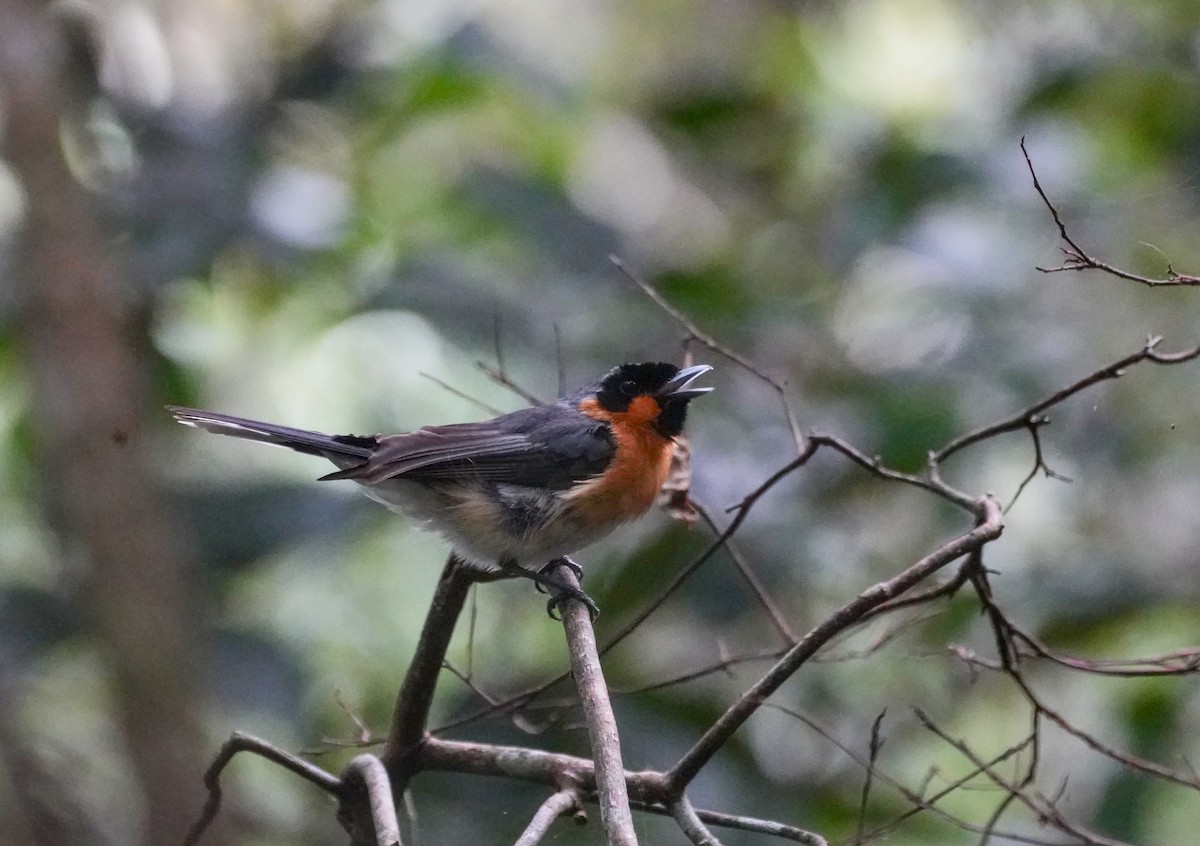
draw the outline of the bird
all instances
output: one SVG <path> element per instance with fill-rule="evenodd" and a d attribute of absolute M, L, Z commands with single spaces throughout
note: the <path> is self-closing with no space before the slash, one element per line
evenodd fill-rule
<path fill-rule="evenodd" d="M 582 569 L 568 556 L 648 512 L 668 475 L 675 439 L 682 434 L 690 402 L 714 389 L 691 384 L 713 368 L 704 364 L 680 368 L 664 361 L 620 364 L 586 386 L 549 404 L 533 406 L 477 422 L 425 426 L 411 432 L 386 435 L 332 435 L 180 406 L 166 406 L 177 422 L 218 434 L 256 441 L 327 459 L 337 468 L 319 481 L 353 480 L 367 496 L 443 535 L 463 566 L 530 579 L 552 596 L 547 607 L 551 616 L 565 598 L 579 599 L 595 618 L 599 608 L 585 592 L 550 576 L 551 568 L 562 562 L 581 577 Z"/>

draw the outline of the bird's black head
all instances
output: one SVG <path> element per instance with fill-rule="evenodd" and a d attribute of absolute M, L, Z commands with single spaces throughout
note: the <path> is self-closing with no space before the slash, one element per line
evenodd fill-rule
<path fill-rule="evenodd" d="M 664 437 L 674 437 L 683 430 L 688 402 L 709 392 L 713 389 L 688 387 L 696 378 L 712 369 L 709 365 L 698 365 L 681 369 L 670 363 L 657 362 L 618 365 L 602 378 L 596 391 L 596 399 L 600 407 L 611 414 L 625 414 L 639 418 L 642 422 L 651 423 Z"/>

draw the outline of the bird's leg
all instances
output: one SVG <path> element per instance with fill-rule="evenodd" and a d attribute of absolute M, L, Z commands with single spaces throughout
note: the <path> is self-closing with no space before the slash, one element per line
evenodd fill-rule
<path fill-rule="evenodd" d="M 502 571 L 510 575 L 532 580 L 541 589 L 553 594 L 547 605 L 547 612 L 553 618 L 557 619 L 554 612 L 565 599 L 577 599 L 586 606 L 593 621 L 599 615 L 599 609 L 595 602 L 581 589 L 563 583 L 548 574 L 549 569 L 562 563 L 578 575 L 582 572 L 578 564 L 565 557 L 553 560 L 538 570 L 531 570 L 520 566 L 516 560 L 511 558 L 503 558 L 496 563 Z"/>

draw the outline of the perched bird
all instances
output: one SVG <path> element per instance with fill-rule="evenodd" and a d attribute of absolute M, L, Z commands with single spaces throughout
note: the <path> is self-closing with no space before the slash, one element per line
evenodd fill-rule
<path fill-rule="evenodd" d="M 697 377 L 713 369 L 705 364 L 680 369 L 670 363 L 648 362 L 616 366 L 597 381 L 550 404 L 523 409 L 480 422 L 429 426 L 404 434 L 368 436 L 323 434 L 183 407 L 167 407 L 179 422 L 215 433 L 267 443 L 326 458 L 339 468 L 321 480 L 354 480 L 368 496 L 444 535 L 466 565 L 529 578 L 552 591 L 551 610 L 563 596 L 582 600 L 595 615 L 595 603 L 581 591 L 558 582 L 542 570 L 561 560 L 578 573 L 579 567 L 564 557 L 647 512 L 667 477 L 674 438 L 682 433 L 689 402 L 713 389 L 690 386 Z"/>

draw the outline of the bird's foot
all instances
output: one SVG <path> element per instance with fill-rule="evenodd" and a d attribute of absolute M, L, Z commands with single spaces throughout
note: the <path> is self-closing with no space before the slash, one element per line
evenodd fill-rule
<path fill-rule="evenodd" d="M 556 567 L 561 565 L 569 568 L 578 580 L 582 575 L 582 567 L 567 557 L 561 557 L 553 560 L 537 570 L 530 570 L 520 566 L 514 559 L 503 559 L 497 564 L 505 573 L 533 580 L 537 590 L 552 595 L 547 604 L 547 613 L 553 619 L 558 620 L 562 618 L 555 613 L 563 602 L 572 599 L 580 601 L 588 610 L 591 620 L 595 620 L 599 613 L 598 605 L 580 588 L 561 582 L 551 574 Z"/>
<path fill-rule="evenodd" d="M 561 565 L 565 566 L 573 572 L 577 580 L 582 582 L 583 574 L 583 568 L 577 563 L 568 557 L 564 556 L 552 560 L 544 565 L 537 571 L 540 575 L 552 578 L 549 574 L 557 567 Z M 537 582 L 537 589 L 541 592 L 546 592 L 541 582 Z"/>
<path fill-rule="evenodd" d="M 598 606 L 585 592 L 580 589 L 558 583 L 551 573 L 559 566 L 566 566 L 578 580 L 582 580 L 583 570 L 581 566 L 568 557 L 564 556 L 550 561 L 537 571 L 546 581 L 537 583 L 539 591 L 549 592 L 546 586 L 552 586 L 554 594 L 547 604 L 547 613 L 553 619 L 562 619 L 556 614 L 562 602 L 568 599 L 577 599 L 585 605 L 593 622 L 599 614 Z"/>
<path fill-rule="evenodd" d="M 552 619 L 561 620 L 561 616 L 556 613 L 563 602 L 570 600 L 579 600 L 587 609 L 592 623 L 599 615 L 599 608 L 589 595 L 580 589 L 565 585 L 554 585 L 554 595 L 547 601 L 547 613 Z"/>

